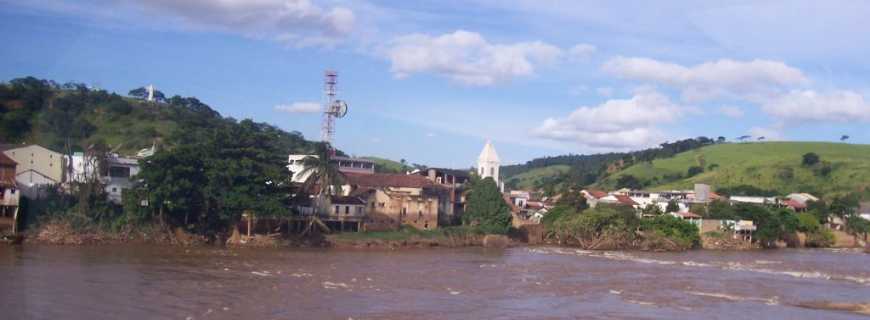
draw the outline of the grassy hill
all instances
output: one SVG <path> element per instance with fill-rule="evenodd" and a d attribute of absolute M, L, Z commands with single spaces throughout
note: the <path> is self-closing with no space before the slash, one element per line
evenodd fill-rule
<path fill-rule="evenodd" d="M 773 190 L 783 193 L 802 191 L 811 192 L 828 197 L 843 195 L 850 193 L 860 193 L 867 197 L 870 192 L 870 145 L 859 145 L 836 143 L 812 142 L 767 142 L 756 143 L 717 144 L 678 154 L 673 157 L 635 164 L 598 182 L 597 185 L 606 188 L 616 187 L 618 179 L 625 175 L 633 175 L 648 189 L 657 190 L 690 188 L 696 183 L 705 183 L 717 188 L 743 186 L 747 185 L 767 190 Z M 821 162 L 812 166 L 803 166 L 801 157 L 808 152 L 819 154 Z M 688 169 L 693 166 L 703 167 L 705 171 L 689 178 Z"/>
<path fill-rule="evenodd" d="M 538 189 L 542 183 L 553 181 L 552 179 L 568 172 L 572 168 L 568 165 L 551 165 L 546 167 L 534 168 L 509 177 L 505 180 L 505 184 L 512 186 L 516 189 L 529 190 Z"/>

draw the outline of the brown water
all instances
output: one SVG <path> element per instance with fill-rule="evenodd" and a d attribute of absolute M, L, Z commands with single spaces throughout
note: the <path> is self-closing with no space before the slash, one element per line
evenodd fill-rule
<path fill-rule="evenodd" d="M 129 246 L 54 247 L 48 246 L 0 247 L 0 319 L 511 319 L 612 318 L 657 319 L 701 318 L 710 319 L 849 319 L 862 317 L 856 313 L 800 308 L 797 304 L 822 301 L 870 303 L 870 255 L 848 250 L 789 250 L 750 252 L 625 253 L 609 252 L 590 252 L 561 248 L 517 248 L 490 251 L 482 248 L 363 252 L 343 251 L 226 249 Z"/>

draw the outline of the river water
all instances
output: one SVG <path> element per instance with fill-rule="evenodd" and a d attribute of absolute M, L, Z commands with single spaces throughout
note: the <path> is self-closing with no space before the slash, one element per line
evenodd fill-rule
<path fill-rule="evenodd" d="M 102 246 L 65 247 L 29 246 L 0 246 L 0 319 L 575 319 L 748 319 L 851 319 L 863 317 L 856 313 L 799 307 L 818 302 L 870 303 L 870 255 L 851 250 L 790 250 L 739 252 L 692 251 L 683 253 L 591 252 L 565 248 L 523 247 L 502 250 L 477 248 L 386 251 L 185 248 L 153 246 Z"/>

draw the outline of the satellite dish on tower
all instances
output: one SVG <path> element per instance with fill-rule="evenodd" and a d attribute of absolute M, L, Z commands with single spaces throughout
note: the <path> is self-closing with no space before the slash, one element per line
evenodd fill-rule
<path fill-rule="evenodd" d="M 333 105 L 330 111 L 336 118 L 342 118 L 347 115 L 348 110 L 348 106 L 346 102 L 342 100 L 336 100 L 333 104 Z"/>

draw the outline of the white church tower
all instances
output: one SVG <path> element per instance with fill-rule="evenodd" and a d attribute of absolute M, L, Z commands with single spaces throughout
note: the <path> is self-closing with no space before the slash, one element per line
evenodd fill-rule
<path fill-rule="evenodd" d="M 501 185 L 499 179 L 500 160 L 494 147 L 490 141 L 487 141 L 478 159 L 478 175 L 482 178 L 491 177 L 495 181 L 497 185 Z"/>

